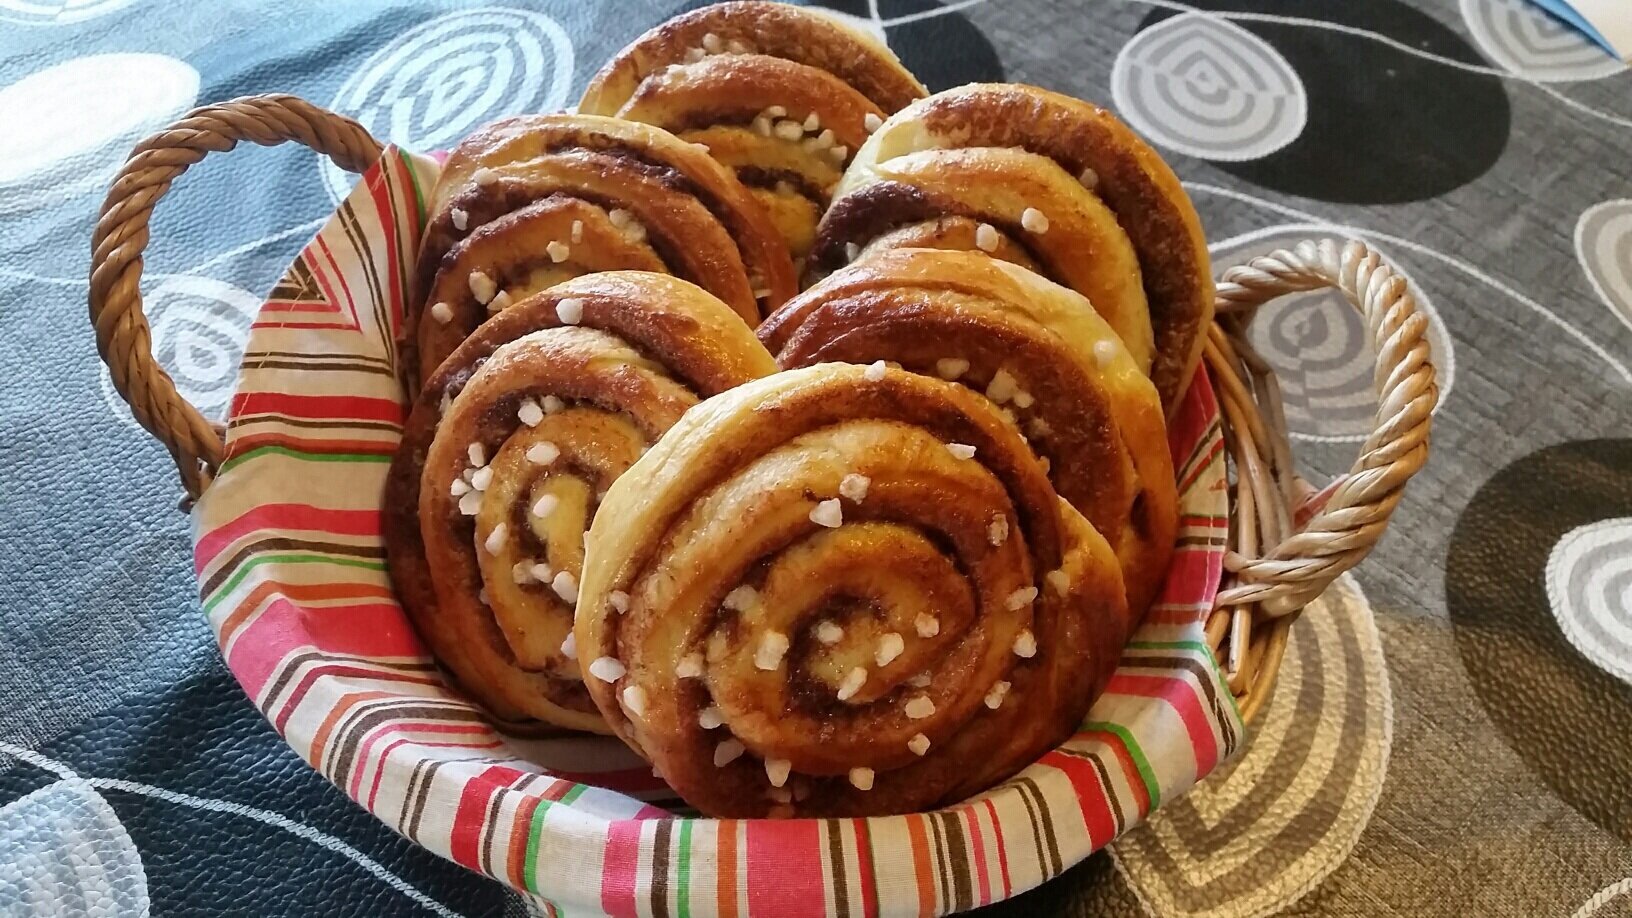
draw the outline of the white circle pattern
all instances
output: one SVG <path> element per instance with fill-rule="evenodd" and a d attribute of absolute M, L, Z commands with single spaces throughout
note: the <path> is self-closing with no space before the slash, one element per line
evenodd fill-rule
<path fill-rule="evenodd" d="M 1570 531 L 1557 542 L 1549 555 L 1545 576 L 1549 606 L 1567 640 L 1589 661 L 1611 675 L 1632 686 L 1632 517 L 1600 521 Z"/>
<path fill-rule="evenodd" d="M 0 0 L 0 21 L 37 26 L 56 26 L 69 25 L 87 21 L 132 5 L 138 0 Z"/>
<path fill-rule="evenodd" d="M 1162 21 L 1138 33 L 1123 46 L 1114 63 L 1111 79 L 1112 95 L 1122 116 L 1154 143 L 1185 154 L 1216 161 L 1244 161 L 1265 157 L 1299 138 L 1307 122 L 1308 99 L 1296 70 L 1266 41 L 1228 20 L 1201 13 L 1186 13 Z"/>
<path fill-rule="evenodd" d="M 1623 323 L 1632 329 L 1632 198 L 1604 202 L 1586 210 L 1578 221 L 1575 234 L 1577 256 L 1583 270 L 1602 300 Z"/>
<path fill-rule="evenodd" d="M 1546 14 L 1524 0 L 1461 0 L 1461 12 L 1469 30 L 1485 53 L 1502 68 L 1526 78 L 1540 82 L 1565 82 L 1595 80 L 1625 72 L 1627 67 L 1578 31 Z"/>
<path fill-rule="evenodd" d="M 502 7 L 479 7 L 451 13 L 427 21 L 399 35 L 372 54 L 341 88 L 331 107 L 355 117 L 378 138 L 421 153 L 449 147 L 480 125 L 504 116 L 557 110 L 564 104 L 573 79 L 574 51 L 568 34 L 553 18 L 534 11 Z M 333 200 L 340 201 L 350 189 L 352 178 L 325 160 L 322 169 L 325 184 Z"/>

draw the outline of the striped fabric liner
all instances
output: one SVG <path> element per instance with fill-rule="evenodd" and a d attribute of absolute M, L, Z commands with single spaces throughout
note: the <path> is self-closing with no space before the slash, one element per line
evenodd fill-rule
<path fill-rule="evenodd" d="M 436 162 L 392 149 L 372 168 L 274 289 L 253 327 L 228 425 L 227 457 L 219 477 L 194 510 L 196 572 L 205 609 L 231 671 L 261 711 L 302 757 L 364 807 L 410 839 L 452 860 L 541 897 L 546 914 L 726 918 L 942 914 L 1004 899 L 1047 880 L 1095 851 L 1218 766 L 1238 746 L 1243 726 L 1203 639 L 1201 625 L 1219 579 L 1226 533 L 1225 473 L 1217 407 L 1206 376 L 1199 377 L 1172 426 L 1173 455 L 1183 483 L 1181 545 L 1165 591 L 1082 731 L 1009 782 L 969 802 L 936 813 L 860 820 L 744 821 L 683 818 L 640 798 L 661 799 L 661 786 L 629 751 L 605 737 L 527 742 L 498 735 L 472 706 L 450 692 L 395 601 L 384 568 L 379 501 L 389 457 L 398 440 L 405 400 L 393 376 L 393 341 Z"/>

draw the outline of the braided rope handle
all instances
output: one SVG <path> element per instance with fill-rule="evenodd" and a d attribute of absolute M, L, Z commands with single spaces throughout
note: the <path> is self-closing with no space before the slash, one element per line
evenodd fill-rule
<path fill-rule="evenodd" d="M 198 108 L 137 145 L 116 178 L 104 202 L 93 237 L 89 307 L 101 357 L 108 366 L 114 386 L 129 405 L 136 420 L 165 445 L 177 467 L 189 498 L 197 500 L 214 476 L 223 454 L 222 432 L 181 396 L 169 374 L 156 362 L 139 286 L 153 208 L 175 179 L 210 152 L 225 152 L 244 139 L 267 147 L 293 140 L 331 158 L 340 168 L 359 173 L 378 160 L 382 147 L 359 123 L 290 95 L 271 94 L 245 97 Z"/>
<path fill-rule="evenodd" d="M 1424 316 L 1402 277 L 1359 241 L 1320 240 L 1277 251 L 1226 271 L 1217 289 L 1217 319 L 1204 352 L 1218 391 L 1227 448 L 1235 461 L 1236 476 L 1225 584 L 1218 596 L 1207 634 L 1222 660 L 1245 717 L 1251 718 L 1267 699 L 1295 615 L 1372 550 L 1401 499 L 1406 482 L 1426 463 L 1432 413 L 1439 397 Z M 1245 331 L 1258 307 L 1279 296 L 1330 287 L 1338 289 L 1362 315 L 1376 363 L 1373 382 L 1379 399 L 1374 426 L 1351 469 L 1318 492 L 1297 476 L 1293 466 L 1278 384 L 1270 366 L 1253 350 Z"/>

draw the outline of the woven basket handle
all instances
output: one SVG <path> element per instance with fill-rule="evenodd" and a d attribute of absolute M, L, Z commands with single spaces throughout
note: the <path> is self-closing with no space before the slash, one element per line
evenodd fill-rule
<path fill-rule="evenodd" d="M 292 140 L 328 156 L 339 168 L 361 173 L 379 158 L 382 147 L 359 123 L 290 95 L 273 94 L 245 97 L 195 109 L 175 123 L 137 144 L 104 200 L 93 238 L 89 307 L 101 357 L 109 367 L 112 381 L 139 423 L 165 445 L 174 460 L 189 498 L 198 499 L 215 474 L 223 455 L 222 432 L 179 394 L 170 375 L 154 359 L 149 324 L 143 311 L 140 283 L 152 209 L 178 176 L 211 152 L 229 151 L 244 139 L 267 147 Z"/>
<path fill-rule="evenodd" d="M 1305 241 L 1291 250 L 1280 250 L 1226 271 L 1217 289 L 1219 324 L 1209 348 L 1215 361 L 1221 346 L 1246 367 L 1272 405 L 1261 422 L 1236 431 L 1234 436 L 1263 438 L 1253 454 L 1262 456 L 1291 508 L 1313 496 L 1322 501 L 1302 526 L 1286 525 L 1284 533 L 1274 533 L 1252 557 L 1236 551 L 1225 560 L 1237 583 L 1217 596 L 1219 607 L 1254 603 L 1270 618 L 1294 614 L 1368 554 L 1386 527 L 1407 482 L 1426 462 L 1431 416 L 1439 396 L 1427 338 L 1428 325 L 1404 279 L 1361 242 Z M 1374 380 L 1378 401 L 1375 424 L 1351 470 L 1315 496 L 1292 473 L 1274 376 L 1246 343 L 1244 329 L 1258 307 L 1277 296 L 1328 287 L 1337 288 L 1362 315 L 1376 360 Z M 1223 390 L 1242 385 L 1237 378 L 1226 378 Z M 1238 476 L 1254 472 L 1238 468 Z"/>

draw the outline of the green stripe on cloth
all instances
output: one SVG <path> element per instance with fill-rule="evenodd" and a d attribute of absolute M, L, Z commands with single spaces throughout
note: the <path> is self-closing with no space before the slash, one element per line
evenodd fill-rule
<path fill-rule="evenodd" d="M 678 905 L 677 918 L 689 918 L 689 876 L 690 846 L 693 820 L 680 820 L 680 831 L 676 866 L 677 874 L 677 899 Z"/>
<path fill-rule="evenodd" d="M 1150 799 L 1150 809 L 1155 810 L 1161 803 L 1161 791 L 1153 770 L 1145 754 L 1131 733 L 1122 725 L 1101 721 L 1085 724 L 1085 729 L 1105 732 L 1118 737 L 1123 743 L 1133 761 L 1142 781 L 1145 785 Z"/>
<path fill-rule="evenodd" d="M 586 791 L 586 785 L 575 784 L 557 801 L 540 799 L 530 821 L 524 868 L 524 881 L 527 888 L 535 893 L 540 891 L 537 874 L 538 849 L 546 813 L 555 805 L 569 805 Z"/>
<path fill-rule="evenodd" d="M 302 451 L 283 446 L 269 445 L 255 448 L 236 456 L 221 465 L 220 473 L 224 473 L 249 460 L 268 454 L 279 454 L 299 460 L 323 462 L 348 462 L 389 463 L 393 457 L 388 453 L 319 453 Z"/>
<path fill-rule="evenodd" d="M 382 572 L 386 570 L 385 562 L 326 555 L 306 554 L 278 554 L 274 553 L 255 557 L 239 565 L 234 574 L 210 597 L 203 601 L 203 609 L 207 614 L 237 587 L 254 567 L 267 563 L 276 562 L 293 564 L 328 563 Z"/>

